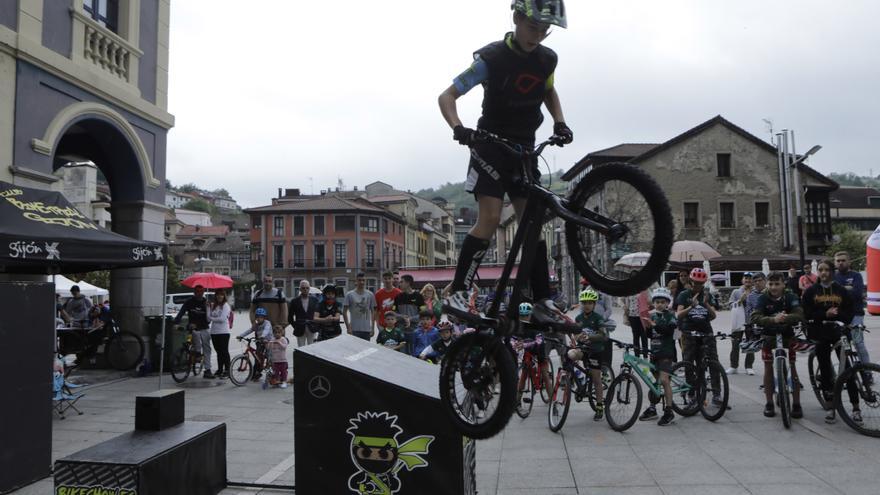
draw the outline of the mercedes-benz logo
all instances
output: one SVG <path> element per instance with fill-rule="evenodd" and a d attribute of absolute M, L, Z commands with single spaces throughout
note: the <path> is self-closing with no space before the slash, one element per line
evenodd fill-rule
<path fill-rule="evenodd" d="M 329 381 L 326 377 L 320 375 L 316 375 L 309 381 L 308 388 L 310 394 L 317 399 L 322 399 L 327 397 L 330 393 L 331 389 L 331 385 Z"/>

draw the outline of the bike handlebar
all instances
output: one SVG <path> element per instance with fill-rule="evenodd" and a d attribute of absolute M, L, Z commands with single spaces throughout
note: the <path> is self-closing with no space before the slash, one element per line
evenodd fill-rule
<path fill-rule="evenodd" d="M 513 154 L 524 156 L 539 156 L 547 146 L 551 145 L 560 146 L 564 144 L 564 140 L 561 136 L 553 135 L 546 140 L 536 145 L 532 150 L 528 150 L 524 145 L 517 143 L 493 133 L 479 129 L 475 129 L 473 140 L 477 142 L 489 142 L 498 144 Z"/>

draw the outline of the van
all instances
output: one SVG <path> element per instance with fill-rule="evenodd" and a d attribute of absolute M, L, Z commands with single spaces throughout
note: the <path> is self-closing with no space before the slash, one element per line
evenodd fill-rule
<path fill-rule="evenodd" d="M 166 294 L 166 299 L 165 306 L 167 315 L 176 316 L 180 310 L 184 302 L 194 295 L 193 291 L 186 293 L 178 293 Z M 204 295 L 209 302 L 213 300 L 214 292 L 210 291 L 206 291 Z"/>

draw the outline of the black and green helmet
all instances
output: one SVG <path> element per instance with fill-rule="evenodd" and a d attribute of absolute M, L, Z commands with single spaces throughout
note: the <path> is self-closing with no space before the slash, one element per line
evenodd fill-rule
<path fill-rule="evenodd" d="M 556 25 L 563 28 L 567 27 L 566 13 L 563 0 L 512 0 L 511 7 L 513 10 L 523 14 L 528 18 L 538 22 Z"/>

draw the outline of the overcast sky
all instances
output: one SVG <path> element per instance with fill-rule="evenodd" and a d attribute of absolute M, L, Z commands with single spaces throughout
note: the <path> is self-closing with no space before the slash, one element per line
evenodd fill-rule
<path fill-rule="evenodd" d="M 224 187 L 244 206 L 267 204 L 279 187 L 298 187 L 306 192 L 335 187 L 340 177 L 347 189 L 380 179 L 402 189 L 417 189 L 465 180 L 468 152 L 455 143 L 438 110 L 437 97 L 471 61 L 472 52 L 513 29 L 508 0 L 380 1 L 189 0 L 172 3 L 169 111 L 177 117 L 168 137 L 168 178 L 175 184 L 194 182 L 209 189 Z M 817 143 L 824 147 L 810 162 L 821 172 L 880 173 L 876 152 L 880 130 L 880 28 L 880 2 L 865 0 L 834 2 L 814 0 L 634 0 L 595 2 L 568 0 L 568 30 L 555 28 L 544 43 L 560 55 L 555 80 L 567 121 L 576 136 L 573 145 L 544 153 L 552 169 L 566 169 L 587 153 L 623 142 L 662 142 L 719 114 L 762 138 L 770 139 L 764 119 L 772 119 L 775 129 L 795 129 L 799 152 Z M 459 100 L 459 112 L 466 125 L 476 125 L 483 91 L 478 87 Z M 553 120 L 548 117 L 538 136 L 550 135 Z"/>

